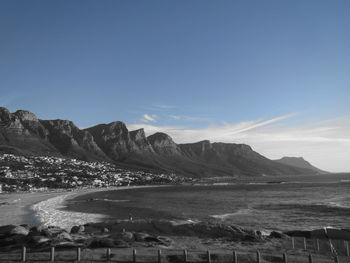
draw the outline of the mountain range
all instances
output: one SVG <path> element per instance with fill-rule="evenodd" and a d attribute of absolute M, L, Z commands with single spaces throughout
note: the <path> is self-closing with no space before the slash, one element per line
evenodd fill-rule
<path fill-rule="evenodd" d="M 147 137 L 143 129 L 129 131 L 123 122 L 118 121 L 107 124 L 101 124 L 85 129 L 78 128 L 71 120 L 42 120 L 37 118 L 35 114 L 21 109 L 13 113 L 7 109 L 0 106 L 0 152 L 27 155 L 41 155 L 80 159 L 88 161 L 105 161 L 144 169 L 159 170 L 195 177 L 230 176 L 294 175 L 307 174 L 316 174 L 324 172 L 307 163 L 287 162 L 286 159 L 271 160 L 254 151 L 250 146 L 244 144 L 224 143 L 212 143 L 208 140 L 185 144 L 176 144 L 168 134 L 158 132 Z"/>

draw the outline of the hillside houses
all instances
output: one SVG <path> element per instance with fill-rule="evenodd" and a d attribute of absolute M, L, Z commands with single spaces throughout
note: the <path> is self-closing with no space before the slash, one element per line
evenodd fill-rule
<path fill-rule="evenodd" d="M 26 157 L 24 156 L 18 156 L 11 154 L 2 154 L 0 157 L 0 182 L 3 192 L 24 191 L 38 191 L 55 188 L 60 188 L 101 187 L 129 185 L 160 184 L 172 184 L 184 182 L 185 178 L 171 174 L 161 174 L 138 170 L 131 170 L 120 167 L 110 163 L 102 162 L 86 162 L 81 160 L 60 158 L 59 157 L 37 156 Z"/>

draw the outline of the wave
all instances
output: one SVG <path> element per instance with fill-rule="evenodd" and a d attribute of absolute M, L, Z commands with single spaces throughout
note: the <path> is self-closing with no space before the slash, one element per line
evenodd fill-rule
<path fill-rule="evenodd" d="M 215 215 L 211 215 L 209 216 L 214 218 L 223 220 L 236 216 L 244 215 L 248 215 L 248 214 L 252 213 L 253 209 L 249 208 L 243 208 L 245 209 L 240 209 L 237 211 L 232 213 L 228 213 Z"/>
<path fill-rule="evenodd" d="M 130 202 L 130 200 L 116 200 L 104 198 L 105 199 L 94 198 L 93 201 L 99 201 L 114 202 L 118 203 L 121 202 Z"/>
<path fill-rule="evenodd" d="M 65 208 L 64 203 L 66 199 L 75 194 L 67 194 L 51 198 L 33 205 L 31 208 L 35 213 L 35 216 L 41 224 L 47 225 L 58 226 L 63 228 L 68 229 L 75 225 L 80 225 L 85 224 L 89 222 L 98 222 L 102 220 L 105 216 L 98 214 L 86 213 L 78 212 L 64 211 L 63 208 Z"/>

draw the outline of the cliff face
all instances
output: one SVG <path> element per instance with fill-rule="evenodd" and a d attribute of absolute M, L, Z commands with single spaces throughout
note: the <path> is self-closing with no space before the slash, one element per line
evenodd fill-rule
<path fill-rule="evenodd" d="M 11 113 L 5 108 L 0 108 L 0 152 L 8 152 L 15 151 L 26 154 L 62 156 L 81 159 L 123 163 L 139 167 L 170 171 L 197 177 L 216 176 L 250 176 L 315 173 L 315 170 L 308 167 L 299 167 L 270 160 L 252 150 L 250 146 L 242 144 L 224 143 L 212 143 L 207 140 L 195 143 L 185 144 L 176 144 L 169 135 L 162 133 L 156 133 L 150 136 L 146 137 L 143 129 L 129 131 L 124 123 L 118 121 L 107 124 L 101 124 L 85 129 L 79 129 L 73 122 L 66 120 L 39 120 L 33 113 L 22 110 Z"/>

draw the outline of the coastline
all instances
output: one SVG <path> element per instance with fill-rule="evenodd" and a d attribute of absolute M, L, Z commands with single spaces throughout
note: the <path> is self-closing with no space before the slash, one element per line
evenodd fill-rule
<path fill-rule="evenodd" d="M 103 219 L 105 215 L 74 212 L 64 210 L 64 204 L 66 200 L 89 193 L 105 191 L 131 189 L 155 187 L 163 187 L 169 185 L 145 185 L 143 186 L 129 186 L 100 188 L 87 188 L 71 190 L 59 190 L 47 192 L 18 193 L 4 194 L 0 195 L 0 225 L 5 225 L 14 224 L 18 225 L 22 224 L 35 225 L 41 224 L 48 225 L 56 225 L 63 228 L 69 228 L 75 225 L 84 224 L 90 222 L 97 222 Z"/>

